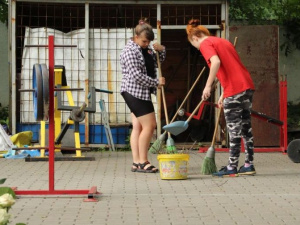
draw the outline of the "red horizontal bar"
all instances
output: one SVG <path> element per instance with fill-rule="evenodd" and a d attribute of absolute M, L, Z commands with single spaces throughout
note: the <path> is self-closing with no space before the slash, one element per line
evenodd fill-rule
<path fill-rule="evenodd" d="M 18 195 L 86 195 L 90 193 L 90 190 L 55 190 L 51 191 L 47 190 L 15 190 L 15 194 Z"/>
<path fill-rule="evenodd" d="M 43 149 L 49 149 L 49 147 L 47 146 L 43 146 L 45 147 L 16 147 L 11 149 L 14 150 L 28 150 Z M 85 147 L 81 148 L 65 147 L 55 147 L 55 149 L 68 150 L 82 150 L 87 151 L 92 149 Z"/>
<path fill-rule="evenodd" d="M 280 147 L 260 148 L 255 148 L 254 146 L 254 152 L 285 152 L 285 149 Z M 229 148 L 215 148 L 215 151 L 224 152 L 229 152 Z M 202 153 L 207 152 L 207 151 L 209 147 L 200 147 L 199 149 L 199 153 Z M 244 152 L 243 148 L 241 151 L 242 152 Z"/>
<path fill-rule="evenodd" d="M 25 45 L 25 47 L 49 47 L 49 45 Z M 77 47 L 77 45 L 54 45 L 54 47 Z"/>

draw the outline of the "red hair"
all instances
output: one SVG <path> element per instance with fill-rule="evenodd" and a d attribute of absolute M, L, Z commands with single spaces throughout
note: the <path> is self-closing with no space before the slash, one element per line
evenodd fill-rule
<path fill-rule="evenodd" d="M 188 39 L 191 40 L 192 36 L 202 37 L 201 36 L 203 33 L 206 36 L 210 36 L 210 33 L 207 28 L 201 25 L 200 24 L 200 20 L 196 19 L 191 19 L 188 23 L 187 28 L 186 26 L 186 30 L 188 37 Z"/>

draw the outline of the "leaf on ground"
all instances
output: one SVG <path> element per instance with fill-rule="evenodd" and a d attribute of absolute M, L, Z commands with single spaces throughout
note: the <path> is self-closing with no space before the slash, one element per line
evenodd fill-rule
<path fill-rule="evenodd" d="M 0 187 L 0 196 L 2 196 L 4 194 L 8 193 L 12 195 L 14 199 L 15 198 L 16 198 L 15 192 L 9 187 Z"/>
<path fill-rule="evenodd" d="M 3 184 L 6 180 L 6 178 L 2 178 L 4 179 L 0 179 L 0 184 Z"/>

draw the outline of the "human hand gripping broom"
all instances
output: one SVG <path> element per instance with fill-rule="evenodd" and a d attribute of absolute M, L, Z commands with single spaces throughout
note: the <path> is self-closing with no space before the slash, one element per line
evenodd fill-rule
<path fill-rule="evenodd" d="M 203 73 L 205 69 L 205 67 L 203 67 L 202 71 L 200 73 L 185 97 L 181 104 L 178 108 L 170 123 L 172 123 L 176 118 L 180 110 L 183 106 L 194 88 L 199 80 L 200 80 L 201 76 Z M 167 133 L 167 131 L 164 132 L 164 133 L 160 135 L 160 136 L 152 145 L 149 150 L 150 152 L 154 154 L 159 152 L 162 146 L 162 144 L 164 140 Z"/>

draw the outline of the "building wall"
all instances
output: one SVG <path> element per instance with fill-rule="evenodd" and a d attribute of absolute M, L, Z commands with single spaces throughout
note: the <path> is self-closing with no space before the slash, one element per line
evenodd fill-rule
<path fill-rule="evenodd" d="M 8 30 L 5 24 L 4 24 L 0 22 L 0 80 L 1 78 L 0 87 L 0 102 L 3 106 L 7 106 L 9 103 L 9 81 L 8 62 Z"/>
<path fill-rule="evenodd" d="M 285 56 L 284 51 L 285 50 L 280 50 L 279 53 L 279 75 L 286 75 L 287 77 L 288 97 L 288 101 L 294 103 L 292 104 L 296 104 L 300 103 L 300 91 L 299 93 L 300 81 L 299 77 L 300 75 L 299 66 L 300 54 L 300 50 L 294 49 L 293 50 L 288 56 Z M 280 28 L 279 38 L 279 47 L 283 44 L 286 39 L 284 36 L 285 30 L 284 32 L 284 28 Z"/>

